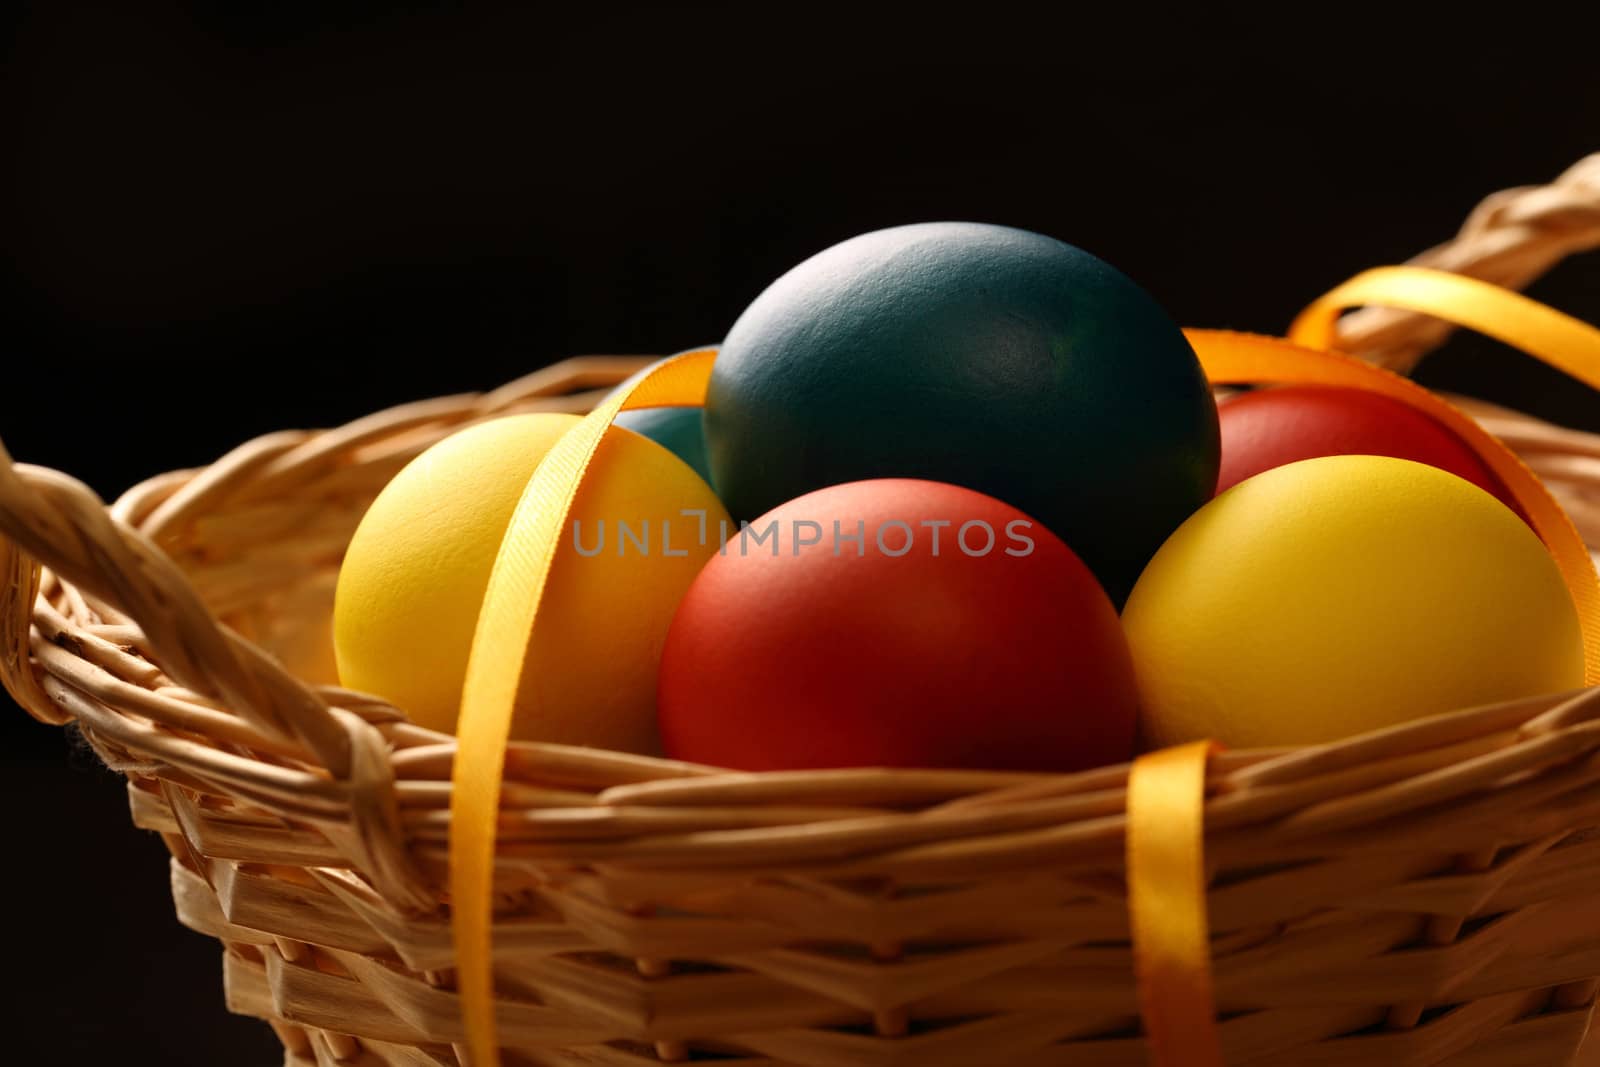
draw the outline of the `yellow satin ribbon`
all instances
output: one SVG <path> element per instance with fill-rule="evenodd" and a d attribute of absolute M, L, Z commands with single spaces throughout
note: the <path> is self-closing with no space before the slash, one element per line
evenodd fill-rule
<path fill-rule="evenodd" d="M 1151 1062 L 1158 1067 L 1222 1067 L 1223 1061 L 1215 1015 L 1207 911 L 1207 878 L 1203 856 L 1205 783 L 1208 759 L 1218 746 L 1202 741 L 1156 751 L 1138 758 L 1131 769 L 1127 789 L 1126 859 L 1134 964 L 1140 1008 Z"/>
<path fill-rule="evenodd" d="M 621 388 L 559 441 L 531 478 L 503 540 L 478 620 L 464 684 L 453 778 L 449 881 L 465 1041 L 474 1067 L 498 1067 L 491 944 L 493 871 L 501 784 L 510 722 L 543 589 L 582 478 L 608 426 L 621 409 L 702 404 L 715 351 L 702 349 L 656 365 Z M 1211 986 L 1203 850 L 1204 767 L 1213 746 L 1203 743 L 1141 756 L 1130 775 L 1128 805 L 1129 901 L 1145 1026 L 1159 1067 L 1210 1067 L 1221 1062 Z M 1270 337 L 1191 330 L 1188 334 L 1213 384 L 1312 383 L 1372 389 L 1411 404 L 1447 424 L 1476 449 L 1514 495 L 1558 562 L 1579 607 L 1590 683 L 1600 680 L 1600 588 L 1590 559 L 1569 519 L 1530 470 L 1471 419 L 1418 385 L 1345 357 L 1302 348 Z M 1362 274 L 1311 306 L 1295 325 L 1295 336 L 1326 345 L 1339 309 L 1358 302 L 1420 309 L 1506 340 L 1600 388 L 1600 332 L 1492 286 L 1418 278 L 1410 268 Z"/>
<path fill-rule="evenodd" d="M 512 716 L 543 590 L 580 485 L 607 429 L 619 411 L 647 407 L 702 405 L 715 350 L 689 352 L 654 365 L 621 387 L 557 442 L 531 477 L 503 537 L 482 604 L 468 660 L 458 724 L 458 743 L 452 775 L 449 882 L 460 1001 L 467 1046 L 474 1067 L 498 1067 L 500 1062 L 495 1022 L 491 933 L 494 860 L 502 779 Z"/>
<path fill-rule="evenodd" d="M 1335 348 L 1337 319 L 1343 311 L 1368 304 L 1426 314 L 1471 329 L 1522 350 L 1594 388 L 1600 389 L 1600 329 L 1510 290 L 1480 280 L 1437 270 L 1414 267 L 1384 267 L 1362 272 L 1316 300 L 1301 312 L 1289 329 L 1289 339 L 1310 348 L 1326 350 Z"/>

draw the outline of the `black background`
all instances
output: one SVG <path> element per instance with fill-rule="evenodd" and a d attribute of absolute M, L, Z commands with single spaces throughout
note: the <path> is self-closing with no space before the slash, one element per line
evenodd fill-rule
<path fill-rule="evenodd" d="M 1184 324 L 1280 331 L 1302 303 L 1361 268 L 1402 259 L 1447 237 L 1485 192 L 1549 179 L 1600 143 L 1592 32 L 1526 8 L 1479 31 L 1386 13 L 1302 26 L 1242 14 L 1075 7 L 1047 24 L 992 3 L 954 18 L 922 8 L 598 8 L 552 14 L 412 5 L 125 6 L 115 11 L 58 3 L 5 15 L 0 213 L 5 330 L 0 335 L 0 435 L 16 458 L 66 469 L 108 496 L 157 471 L 203 463 L 250 436 L 286 426 L 328 426 L 404 399 L 493 386 L 564 354 L 670 351 L 715 341 L 765 283 L 805 256 L 858 231 L 915 220 L 964 218 L 1029 227 L 1089 248 L 1142 281 Z M 160 842 L 129 829 L 120 781 L 14 708 L 2 718 L 6 801 L 4 1054 L 38 1066 L 98 1062 L 267 1065 L 281 1059 L 268 1029 L 222 1012 L 217 948 L 173 921 Z M 1600 400 L 1490 343 L 1459 340 L 1434 359 L 1424 378 L 1584 426 L 1600 427 Z M 1533 292 L 1590 320 L 1600 319 L 1600 256 L 1565 266 Z"/>

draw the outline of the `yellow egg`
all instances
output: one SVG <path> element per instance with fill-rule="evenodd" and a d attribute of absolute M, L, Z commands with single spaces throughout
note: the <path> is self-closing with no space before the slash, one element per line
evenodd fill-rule
<path fill-rule="evenodd" d="M 655 714 L 656 673 L 663 641 L 677 605 L 703 563 L 717 551 L 719 526 L 728 515 L 704 481 L 666 448 L 629 431 L 614 427 L 600 446 L 562 537 L 525 667 L 511 736 L 647 753 L 659 751 Z M 356 530 L 340 572 L 334 611 L 335 651 L 342 685 L 382 696 L 426 727 L 453 733 L 473 633 L 496 553 L 526 484 L 543 456 L 579 419 L 572 415 L 545 413 L 506 417 L 471 427 L 442 440 L 412 461 L 380 493 Z"/>
<path fill-rule="evenodd" d="M 1252 477 L 1204 506 L 1173 534 L 1142 573 L 1122 616 L 1135 663 L 1149 741 L 1162 745 L 1209 737 L 1238 748 L 1324 742 L 1441 712 L 1583 685 L 1583 650 L 1576 611 L 1553 558 L 1523 521 L 1482 489 L 1433 467 L 1388 457 L 1336 456 L 1293 463 Z"/>

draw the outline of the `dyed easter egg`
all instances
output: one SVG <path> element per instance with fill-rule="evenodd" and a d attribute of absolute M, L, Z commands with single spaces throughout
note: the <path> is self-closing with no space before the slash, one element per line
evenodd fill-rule
<path fill-rule="evenodd" d="M 511 736 L 640 752 L 656 752 L 655 682 L 661 648 L 678 602 L 704 561 L 717 551 L 716 529 L 727 516 L 705 482 L 665 448 L 628 430 L 615 429 L 605 435 L 580 491 L 550 575 L 519 692 Z M 500 418 L 450 435 L 417 457 L 383 489 L 362 519 L 341 567 L 335 601 L 335 651 L 341 684 L 386 698 L 423 726 L 452 733 L 479 609 L 507 526 L 539 461 L 579 419 L 572 415 L 543 413 Z"/>
<path fill-rule="evenodd" d="M 1486 491 L 1435 467 L 1391 457 L 1337 456 L 1300 461 L 1266 471 L 1223 493 L 1183 524 L 1154 557 L 1127 602 L 1123 617 L 1141 691 L 1145 735 L 1159 745 L 1209 737 L 1238 748 L 1325 742 L 1432 714 L 1577 687 L 1584 681 L 1584 654 L 1576 611 L 1555 562 L 1529 527 Z"/>
<path fill-rule="evenodd" d="M 930 223 L 877 231 L 845 241 L 800 264 L 768 287 L 735 322 L 716 360 L 706 401 L 705 428 L 714 482 L 735 518 L 748 519 L 822 486 L 872 478 L 912 477 L 958 484 L 994 496 L 1033 516 L 1071 546 L 1119 602 L 1163 539 L 1213 493 L 1217 467 L 1216 410 L 1193 350 L 1160 305 L 1124 275 L 1081 249 L 1024 230 L 970 223 Z"/>
<path fill-rule="evenodd" d="M 657 407 L 622 411 L 614 418 L 613 423 L 655 441 L 670 451 L 687 464 L 709 484 L 712 478 L 706 449 L 701 407 Z"/>
<path fill-rule="evenodd" d="M 919 480 L 885 479 L 834 486 L 801 497 L 764 514 L 709 562 L 684 598 L 668 636 L 659 681 L 660 726 L 666 752 L 676 758 L 748 770 L 866 766 L 1070 770 L 1123 761 L 1131 756 L 1137 703 L 1127 648 L 1113 607 L 1093 576 L 1059 538 L 1013 507 L 972 490 Z"/>
<path fill-rule="evenodd" d="M 1482 488 L 1516 510 L 1514 499 L 1480 457 L 1455 433 L 1426 414 L 1398 400 L 1368 390 L 1318 386 L 1282 386 L 1237 395 L 1219 406 L 1221 453 L 1218 493 L 1260 472 L 1300 460 L 1332 455 L 1365 454 L 1407 459 L 1444 469 Z"/>

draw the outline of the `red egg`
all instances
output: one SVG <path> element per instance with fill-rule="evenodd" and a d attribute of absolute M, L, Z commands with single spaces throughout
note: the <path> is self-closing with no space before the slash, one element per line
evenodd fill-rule
<path fill-rule="evenodd" d="M 1285 386 L 1259 390 L 1234 397 L 1218 406 L 1222 446 L 1218 493 L 1263 471 L 1301 460 L 1336 455 L 1365 454 L 1407 459 L 1443 469 L 1479 486 L 1521 513 L 1510 493 L 1470 446 L 1444 425 L 1403 402 L 1367 390 L 1317 386 Z"/>
<path fill-rule="evenodd" d="M 774 508 L 710 560 L 682 600 L 667 639 L 659 674 L 658 711 L 665 751 L 677 758 L 737 769 L 760 770 L 866 766 L 1072 770 L 1127 760 L 1133 752 L 1137 699 L 1128 648 L 1112 603 L 1086 567 L 1060 539 L 1013 507 L 974 491 L 928 480 L 880 479 L 827 487 Z"/>

